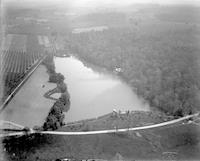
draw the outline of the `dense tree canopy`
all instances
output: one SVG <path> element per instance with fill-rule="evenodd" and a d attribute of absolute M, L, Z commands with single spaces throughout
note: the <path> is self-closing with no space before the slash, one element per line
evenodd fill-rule
<path fill-rule="evenodd" d="M 198 59 L 199 48 L 195 38 L 196 31 L 191 28 L 181 28 L 169 26 L 165 28 L 157 26 L 152 27 L 152 26 L 143 27 L 141 30 L 135 27 L 125 28 L 112 28 L 99 32 L 90 31 L 92 32 L 73 34 L 69 34 L 66 38 L 66 49 L 71 52 L 79 55 L 80 57 L 97 65 L 105 67 L 112 71 L 119 67 L 122 69 L 121 76 L 125 78 L 131 85 L 136 93 L 145 99 L 148 100 L 151 106 L 160 109 L 169 114 L 180 116 L 194 112 L 199 106 L 199 84 L 200 77 Z"/>

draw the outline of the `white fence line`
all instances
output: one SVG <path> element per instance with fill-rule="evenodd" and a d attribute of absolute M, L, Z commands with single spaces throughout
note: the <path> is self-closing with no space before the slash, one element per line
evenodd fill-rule
<path fill-rule="evenodd" d="M 42 131 L 41 134 L 45 134 L 62 135 L 83 135 L 100 134 L 105 134 L 110 133 L 123 132 L 134 131 L 150 129 L 160 127 L 169 125 L 173 124 L 189 119 L 193 117 L 196 117 L 200 114 L 198 113 L 192 115 L 188 115 L 184 117 L 177 119 L 161 123 L 152 125 L 138 127 L 122 129 L 103 130 L 99 131 L 95 131 L 79 132 L 69 132 L 53 131 Z"/>

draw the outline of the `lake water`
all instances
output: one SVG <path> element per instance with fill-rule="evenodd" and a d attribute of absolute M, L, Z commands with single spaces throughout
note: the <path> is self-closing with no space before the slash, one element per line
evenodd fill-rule
<path fill-rule="evenodd" d="M 65 120 L 66 122 L 70 122 L 79 120 L 92 118 L 100 116 L 109 113 L 113 111 L 113 109 L 124 111 L 129 110 L 148 110 L 149 106 L 143 103 L 143 101 L 133 92 L 129 86 L 118 77 L 113 74 L 109 73 L 105 71 L 96 72 L 100 70 L 94 70 L 90 68 L 85 66 L 82 62 L 74 57 L 60 58 L 56 57 L 55 59 L 56 72 L 62 73 L 65 77 L 65 81 L 68 87 L 68 90 L 70 94 L 71 105 L 70 110 L 66 113 Z"/>
<path fill-rule="evenodd" d="M 48 75 L 46 71 L 46 67 L 42 65 L 40 65 L 33 74 L 25 83 L 9 103 L 0 115 L 0 120 L 5 120 L 14 122 L 18 124 L 30 127 L 37 125 L 41 126 L 44 122 L 48 114 L 50 109 L 53 105 L 54 101 L 44 98 L 43 96 L 47 91 L 56 87 L 56 84 L 50 83 L 48 83 L 49 76 Z"/>
<path fill-rule="evenodd" d="M 73 57 L 69 57 L 65 58 L 55 58 L 56 71 L 62 73 L 65 77 L 65 81 L 68 87 L 68 90 L 70 94 L 71 105 L 70 109 L 66 114 L 65 121 L 69 122 L 92 118 L 100 116 L 109 113 L 113 111 L 113 109 L 124 111 L 129 110 L 147 110 L 150 108 L 143 103 L 125 82 L 124 82 L 118 77 L 113 74 L 109 73 L 104 70 L 94 70 L 90 68 L 85 66 L 82 62 L 77 59 Z M 46 118 L 50 109 L 53 105 L 54 101 L 47 99 L 43 97 L 44 93 L 51 89 L 55 88 L 56 84 L 47 82 L 49 77 L 44 66 L 40 65 L 37 69 L 8 104 L 4 110 L 0 115 L 0 120 L 8 120 L 25 126 L 32 127 L 35 125 L 42 125 Z M 55 94 L 54 97 L 59 97 L 59 94 Z"/>

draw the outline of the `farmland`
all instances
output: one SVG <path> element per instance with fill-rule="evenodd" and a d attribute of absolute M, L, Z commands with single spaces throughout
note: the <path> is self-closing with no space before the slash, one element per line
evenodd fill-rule
<path fill-rule="evenodd" d="M 4 40 L 3 49 L 1 50 L 2 58 L 2 66 L 1 73 L 3 73 L 4 90 L 3 99 L 4 100 L 6 99 L 19 84 L 34 65 L 39 61 L 42 56 L 42 51 L 38 43 L 37 36 L 27 35 L 11 34 L 7 34 Z"/>
<path fill-rule="evenodd" d="M 109 129 L 128 127 L 132 125 L 140 126 L 164 122 L 168 117 L 172 119 L 199 112 L 200 98 L 199 46 L 200 34 L 198 17 L 199 13 L 199 8 L 179 6 L 139 5 L 116 8 L 112 5 L 112 9 L 106 8 L 86 10 L 84 14 L 80 14 L 80 9 L 73 16 L 73 11 L 62 7 L 58 10 L 54 5 L 47 7 L 10 7 L 6 12 L 7 24 L 5 40 L 2 48 L 4 80 L 5 84 L 4 99 L 8 96 L 30 71 L 46 51 L 52 47 L 57 51 L 56 56 L 73 55 L 90 67 L 97 67 L 109 73 L 114 73 L 130 86 L 130 90 L 147 102 L 151 111 L 142 113 L 134 113 L 127 116 L 123 115 L 106 117 L 100 117 L 100 119 L 83 120 L 82 125 L 61 127 L 63 123 L 63 104 L 55 103 L 50 110 L 43 126 L 43 130 L 74 131 L 111 130 Z M 92 136 L 28 136 L 5 139 L 4 145 L 6 149 L 5 154 L 7 160 L 50 160 L 65 157 L 85 159 L 94 158 L 112 159 L 118 152 L 126 159 L 164 159 L 166 152 L 174 152 L 176 159 L 199 159 L 199 145 L 200 141 L 199 128 L 192 119 L 188 121 L 169 127 L 157 128 L 150 130 L 120 134 L 104 134 Z M 34 94 L 25 91 L 18 100 L 18 107 L 30 112 L 13 112 L 17 119 L 25 113 L 24 120 L 36 120 L 40 117 L 31 112 L 29 107 L 33 107 L 38 112 L 46 116 L 42 110 L 49 106 L 43 96 L 44 90 L 49 89 L 43 80 L 48 76 L 38 72 L 40 76 L 34 78 L 34 85 L 28 85 Z M 70 112 L 75 109 L 69 81 L 72 77 L 67 73 L 65 77 L 67 85 L 63 84 L 64 78 L 61 74 L 68 70 L 76 74 L 86 74 L 82 71 L 76 73 L 72 68 L 61 66 L 64 72 L 56 73 L 57 69 L 52 57 L 44 62 L 48 70 L 49 80 L 66 90 L 68 86 L 71 98 L 72 106 L 67 114 L 72 116 Z M 115 93 L 121 92 L 109 90 L 93 99 L 98 101 L 98 106 L 105 109 L 108 100 L 110 101 Z M 86 92 L 81 92 L 81 86 L 73 85 L 77 91 L 76 102 L 80 102 L 81 99 L 86 100 L 88 94 L 94 95 L 90 90 L 93 86 L 84 86 Z M 9 104 L 6 110 L 13 109 L 17 110 L 16 97 L 23 89 L 22 87 Z M 89 79 L 81 79 L 80 84 L 97 82 L 96 77 Z M 122 95 L 114 102 L 116 106 L 122 109 L 118 101 L 125 100 L 126 95 Z M 82 114 L 81 110 L 87 111 L 82 103 L 76 111 Z M 85 106 L 91 106 L 91 111 L 97 110 L 92 101 Z M 54 14 L 56 10 L 60 12 L 61 16 Z M 103 96 L 111 96 L 103 100 Z M 37 117 L 32 119 L 29 115 Z M 98 27 L 106 26 L 106 29 Z M 24 104 L 24 100 L 30 104 Z M 85 73 L 91 74 L 90 70 Z"/>

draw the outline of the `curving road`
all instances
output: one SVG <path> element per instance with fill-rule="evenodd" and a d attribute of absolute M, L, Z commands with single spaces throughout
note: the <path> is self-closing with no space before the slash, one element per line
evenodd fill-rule
<path fill-rule="evenodd" d="M 92 135 L 101 134 L 116 133 L 132 131 L 136 131 L 149 129 L 161 127 L 170 125 L 175 124 L 194 117 L 198 117 L 200 114 L 199 112 L 192 115 L 188 115 L 184 117 L 177 119 L 161 123 L 152 125 L 138 127 L 122 129 L 118 129 L 104 130 L 96 131 L 78 132 L 71 132 L 53 131 L 40 131 L 42 132 L 35 131 L 32 129 L 31 128 L 29 132 L 19 132 L 4 134 L 0 134 L 0 137 L 15 136 L 20 136 L 24 135 L 37 133 L 40 134 L 58 135 Z"/>

